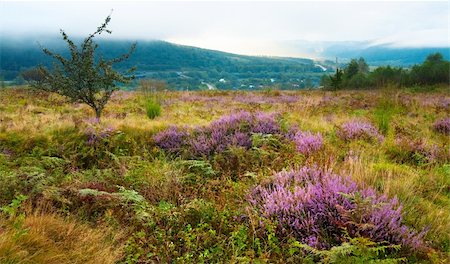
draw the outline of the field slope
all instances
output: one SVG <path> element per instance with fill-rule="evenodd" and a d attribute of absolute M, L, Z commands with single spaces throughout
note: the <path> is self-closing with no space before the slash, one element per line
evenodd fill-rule
<path fill-rule="evenodd" d="M 406 90 L 350 91 L 335 92 L 313 91 L 296 92 L 269 90 L 262 92 L 169 92 L 157 94 L 163 100 L 161 116 L 151 120 L 146 116 L 145 99 L 139 92 L 117 92 L 105 109 L 103 121 L 96 123 L 90 109 L 82 105 L 68 103 L 61 97 L 20 87 L 0 89 L 0 263 L 245 263 L 368 263 L 374 260 L 393 262 L 448 263 L 450 248 L 450 167 L 449 163 L 450 95 L 446 89 L 425 93 Z"/>

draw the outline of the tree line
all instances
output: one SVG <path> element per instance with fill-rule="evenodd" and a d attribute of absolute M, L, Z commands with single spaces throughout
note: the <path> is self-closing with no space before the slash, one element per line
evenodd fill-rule
<path fill-rule="evenodd" d="M 404 87 L 420 85 L 450 84 L 450 62 L 444 59 L 441 53 L 433 53 L 428 56 L 422 64 L 416 65 L 409 69 L 398 67 L 384 66 L 378 67 L 371 72 L 364 58 L 352 59 L 348 65 L 342 69 L 337 68 L 334 75 L 324 75 L 321 79 L 321 85 L 326 89 L 334 90 L 345 89 L 356 89 L 379 88 L 385 87 L 388 85 L 393 85 L 399 87 Z"/>

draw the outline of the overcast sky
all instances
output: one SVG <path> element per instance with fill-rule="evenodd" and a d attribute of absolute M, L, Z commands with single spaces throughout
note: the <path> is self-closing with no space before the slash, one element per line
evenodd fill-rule
<path fill-rule="evenodd" d="M 259 55 L 294 55 L 283 49 L 282 43 L 300 40 L 317 41 L 370 41 L 376 44 L 387 43 L 398 46 L 449 46 L 449 1 L 423 1 L 419 2 L 403 1 L 398 2 L 338 1 L 327 2 L 323 1 L 258 2 L 254 1 L 247 2 L 235 1 L 228 2 L 208 1 L 193 2 L 185 1 L 153 1 L 149 2 L 137 1 L 108 1 L 94 2 L 90 1 L 74 2 L 63 1 L 43 2 L 39 1 L 25 2 L 4 2 L 0 3 L 0 30 L 2 38 L 14 34 L 32 33 L 37 34 L 58 33 L 61 27 L 70 35 L 84 36 L 94 30 L 114 8 L 110 28 L 114 31 L 110 38 L 145 39 L 160 39 L 177 43 L 244 54 Z"/>

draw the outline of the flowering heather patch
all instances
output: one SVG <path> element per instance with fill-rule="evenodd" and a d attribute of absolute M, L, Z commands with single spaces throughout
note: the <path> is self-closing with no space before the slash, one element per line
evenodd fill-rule
<path fill-rule="evenodd" d="M 299 131 L 293 136 L 293 140 L 296 146 L 297 151 L 305 155 L 308 155 L 316 151 L 317 151 L 323 147 L 323 139 L 321 134 L 320 133 L 314 134 L 308 131 L 306 132 Z"/>
<path fill-rule="evenodd" d="M 439 95 L 433 95 L 429 94 L 419 99 L 414 100 L 421 106 L 424 107 L 433 107 L 437 110 L 448 110 L 450 105 L 450 98 L 445 96 Z"/>
<path fill-rule="evenodd" d="M 371 140 L 375 139 L 379 141 L 383 141 L 383 137 L 373 125 L 367 122 L 355 120 L 344 123 L 337 132 L 337 134 L 340 138 L 346 141 L 354 140 L 359 139 L 367 139 Z"/>
<path fill-rule="evenodd" d="M 242 111 L 234 114 L 224 116 L 213 122 L 208 126 L 202 127 L 198 127 L 190 131 L 185 131 L 172 127 L 158 134 L 154 137 L 156 144 L 160 147 L 170 152 L 175 153 L 179 152 L 182 148 L 186 148 L 189 153 L 195 157 L 208 156 L 217 153 L 222 152 L 231 146 L 236 146 L 250 148 L 252 143 L 251 137 L 253 133 L 272 134 L 277 134 L 281 133 L 281 128 L 276 119 L 277 118 L 275 114 L 260 113 L 252 114 L 246 111 Z"/>
<path fill-rule="evenodd" d="M 245 104 L 285 104 L 294 103 L 298 101 L 300 97 L 293 95 L 287 95 L 285 94 L 277 96 L 271 96 L 256 94 L 247 94 L 243 96 L 242 95 L 236 96 L 233 97 L 233 101 Z"/>
<path fill-rule="evenodd" d="M 436 131 L 445 135 L 450 135 L 450 118 L 443 118 L 445 119 L 438 120 L 434 123 L 434 127 L 435 131 Z"/>
<path fill-rule="evenodd" d="M 252 147 L 252 134 L 266 134 L 278 135 L 283 138 L 294 142 L 296 146 L 297 151 L 305 155 L 309 155 L 323 147 L 323 139 L 320 133 L 314 134 L 308 131 L 301 131 L 296 128 L 292 128 L 287 132 L 283 132 L 275 114 L 271 113 L 258 112 L 254 114 L 244 111 L 234 114 L 223 116 L 209 125 L 204 127 L 197 127 L 189 131 L 185 131 L 172 127 L 158 134 L 154 137 L 156 144 L 160 147 L 172 153 L 179 153 L 184 147 L 193 157 L 209 156 L 213 154 L 222 152 L 232 146 L 237 146 L 247 148 Z"/>
<path fill-rule="evenodd" d="M 216 103 L 219 102 L 223 102 L 225 98 L 224 96 L 206 96 L 196 93 L 183 93 L 181 97 L 178 99 L 184 102 L 194 102 L 198 103 L 203 102 L 212 102 Z"/>
<path fill-rule="evenodd" d="M 235 102 L 245 104 L 284 104 L 295 103 L 300 99 L 299 96 L 286 94 L 282 94 L 278 96 L 271 96 L 265 95 L 258 93 L 245 93 L 226 95 L 214 95 L 210 96 L 202 94 L 194 93 L 187 93 L 182 95 L 179 99 L 184 102 L 207 103 L 228 103 Z"/>
<path fill-rule="evenodd" d="M 154 138 L 156 145 L 163 149 L 164 149 L 172 153 L 175 153 L 180 151 L 184 145 L 186 140 L 189 135 L 190 134 L 174 126 L 171 127 L 161 132 L 154 136 Z"/>
<path fill-rule="evenodd" d="M 440 156 L 440 152 L 438 146 L 434 145 L 429 145 L 423 140 L 412 140 L 407 138 L 401 137 L 396 139 L 396 148 L 392 148 L 387 152 L 391 157 L 401 163 L 425 164 L 434 162 L 438 160 Z"/>
<path fill-rule="evenodd" d="M 328 95 L 324 95 L 319 102 L 319 106 L 333 106 L 338 105 L 340 98 L 339 98 L 332 96 Z"/>
<path fill-rule="evenodd" d="M 281 132 L 281 128 L 277 120 L 275 119 L 277 118 L 276 114 L 270 113 L 259 112 L 254 115 L 255 121 L 252 130 L 253 133 L 272 134 L 277 134 Z"/>
<path fill-rule="evenodd" d="M 133 92 L 128 91 L 124 91 L 120 90 L 119 91 L 115 91 L 111 96 L 111 100 L 122 101 L 127 100 L 133 97 Z"/>
<path fill-rule="evenodd" d="M 2 148 L 0 152 L 0 154 L 4 155 L 8 157 L 12 156 L 14 153 L 12 150 L 6 148 Z"/>
<path fill-rule="evenodd" d="M 418 249 L 424 246 L 422 238 L 425 233 L 417 233 L 403 224 L 401 211 L 402 207 L 396 198 L 392 199 L 377 195 L 373 189 L 359 189 L 355 183 L 349 179 L 315 168 L 304 167 L 296 171 L 283 171 L 275 175 L 273 180 L 270 184 L 257 186 L 250 195 L 249 201 L 261 216 L 277 221 L 277 235 L 284 237 L 292 235 L 299 241 L 319 249 L 327 249 L 345 242 L 345 235 L 346 231 L 351 236 L 362 236 L 370 238 L 373 242 L 388 242 L 392 244 L 400 244 L 407 249 Z"/>
<path fill-rule="evenodd" d="M 114 129 L 110 127 L 104 129 L 98 130 L 93 127 L 87 127 L 85 131 L 85 135 L 88 137 L 87 142 L 88 145 L 94 145 L 102 141 L 103 139 L 108 138 L 114 133 Z"/>
<path fill-rule="evenodd" d="M 442 110 L 441 109 L 445 111 L 450 109 L 450 98 L 440 98 L 436 105 L 436 107 L 438 110 Z"/>

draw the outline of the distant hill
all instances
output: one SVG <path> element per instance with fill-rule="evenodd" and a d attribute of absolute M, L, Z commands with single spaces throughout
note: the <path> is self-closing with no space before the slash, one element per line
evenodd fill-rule
<path fill-rule="evenodd" d="M 220 88 L 253 88 L 273 84 L 278 84 L 286 88 L 301 88 L 307 85 L 311 86 L 318 83 L 320 78 L 327 66 L 323 65 L 317 65 L 313 60 L 299 58 L 267 57 L 247 56 L 174 44 L 162 41 L 138 41 L 137 49 L 130 59 L 118 66 L 119 71 L 137 65 L 137 77 L 143 77 L 163 79 L 176 88 L 181 89 L 187 88 L 194 89 L 207 83 Z M 26 41 L 22 39 L 7 39 L 1 43 L 0 52 L 0 73 L 7 81 L 18 77 L 20 72 L 38 65 L 51 66 L 51 61 L 42 51 L 36 41 Z M 127 52 L 132 41 L 116 40 L 109 41 L 99 40 L 101 54 L 105 57 L 114 57 Z M 56 38 L 48 38 L 40 41 L 41 45 L 55 51 L 68 55 L 65 44 Z"/>
<path fill-rule="evenodd" d="M 429 54 L 439 52 L 443 54 L 445 59 L 449 60 L 449 48 L 430 47 L 418 48 L 406 48 L 392 47 L 385 45 L 380 45 L 374 46 L 356 49 L 342 49 L 338 47 L 329 47 L 323 54 L 328 57 L 336 56 L 340 58 L 348 60 L 352 58 L 364 57 L 370 65 L 375 66 L 387 65 L 396 66 L 409 67 L 413 65 L 422 63 Z"/>
<path fill-rule="evenodd" d="M 370 66 L 392 65 L 390 66 L 410 67 L 413 65 L 422 63 L 429 54 L 438 52 L 442 53 L 445 59 L 450 60 L 450 47 L 398 47 L 388 44 L 375 44 L 369 41 L 315 41 L 297 40 L 280 43 L 281 46 L 293 54 L 306 54 L 310 57 L 334 61 L 336 57 L 342 62 L 347 62 L 354 58 L 364 57 Z"/>

